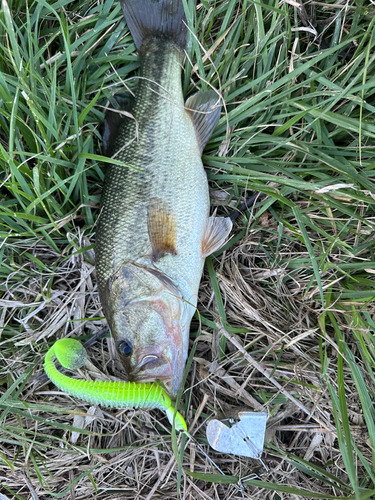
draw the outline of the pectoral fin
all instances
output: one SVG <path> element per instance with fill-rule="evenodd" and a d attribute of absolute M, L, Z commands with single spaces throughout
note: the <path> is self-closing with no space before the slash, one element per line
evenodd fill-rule
<path fill-rule="evenodd" d="M 148 213 L 148 231 L 152 249 L 152 260 L 155 262 L 168 253 L 175 255 L 177 254 L 176 247 L 176 223 L 174 214 L 172 213 L 167 204 L 158 198 L 155 198 L 151 201 Z"/>
<path fill-rule="evenodd" d="M 209 217 L 206 222 L 201 246 L 202 252 L 202 257 L 204 258 L 216 251 L 222 247 L 231 231 L 232 227 L 232 220 L 228 217 L 225 218 L 221 217 Z"/>
<path fill-rule="evenodd" d="M 214 130 L 219 120 L 221 111 L 221 105 L 218 105 L 219 97 L 217 93 L 212 90 L 207 91 L 201 91 L 188 98 L 185 104 L 186 109 L 192 119 L 200 148 L 201 154 Z"/>

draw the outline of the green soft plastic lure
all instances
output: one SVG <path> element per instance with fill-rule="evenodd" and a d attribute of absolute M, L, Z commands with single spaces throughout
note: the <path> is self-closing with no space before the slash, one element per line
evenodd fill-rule
<path fill-rule="evenodd" d="M 58 388 L 71 395 L 88 402 L 103 405 L 114 408 L 138 408 L 147 409 L 158 408 L 166 412 L 169 421 L 173 426 L 173 420 L 176 431 L 187 432 L 187 425 L 181 414 L 175 411 L 170 398 L 162 388 L 156 383 L 117 382 L 109 381 L 85 381 L 71 378 L 59 372 L 54 363 L 55 358 L 64 368 L 75 370 L 83 366 L 87 359 L 87 352 L 79 341 L 69 338 L 64 338 L 55 342 L 45 356 L 44 367 L 47 375 Z"/>

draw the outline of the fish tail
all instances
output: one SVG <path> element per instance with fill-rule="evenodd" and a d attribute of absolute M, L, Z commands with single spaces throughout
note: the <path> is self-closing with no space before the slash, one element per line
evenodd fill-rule
<path fill-rule="evenodd" d="M 159 42 L 165 41 L 175 43 L 180 49 L 185 50 L 187 32 L 185 12 L 184 11 L 183 0 L 120 0 L 125 19 L 132 35 L 136 46 L 141 56 L 147 49 L 148 44 L 154 39 L 158 39 Z"/>

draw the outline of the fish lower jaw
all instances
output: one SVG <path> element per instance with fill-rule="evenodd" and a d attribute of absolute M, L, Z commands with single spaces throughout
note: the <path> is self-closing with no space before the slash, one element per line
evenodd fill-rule
<path fill-rule="evenodd" d="M 168 376 L 156 376 L 156 377 L 152 375 L 148 376 L 146 375 L 144 376 L 134 376 L 130 377 L 133 382 L 140 383 L 150 383 L 158 381 L 166 381 L 170 380 L 170 377 Z"/>
<path fill-rule="evenodd" d="M 133 375 L 129 378 L 133 381 L 137 383 L 158 383 L 173 397 L 177 394 L 173 387 L 173 377 L 170 375 L 140 374 L 138 375 Z"/>
<path fill-rule="evenodd" d="M 178 391 L 175 391 L 173 385 L 173 380 L 169 377 L 165 376 L 165 377 L 161 376 L 156 378 L 154 377 L 145 377 L 147 378 L 137 380 L 137 382 L 144 383 L 148 382 L 149 383 L 156 383 L 162 387 L 173 400 L 176 396 Z"/>

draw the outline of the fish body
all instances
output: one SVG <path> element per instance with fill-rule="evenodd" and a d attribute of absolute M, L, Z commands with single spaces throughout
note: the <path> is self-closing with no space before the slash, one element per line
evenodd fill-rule
<path fill-rule="evenodd" d="M 220 116 L 217 96 L 213 91 L 199 92 L 184 102 L 181 81 L 181 73 L 186 35 L 182 0 L 123 0 L 122 5 L 126 20 L 136 43 L 141 58 L 141 75 L 134 100 L 127 108 L 135 118 L 122 118 L 119 113 L 107 117 L 104 141 L 106 154 L 129 166 L 111 165 L 106 169 L 96 240 L 96 263 L 99 291 L 103 309 L 129 379 L 138 382 L 162 381 L 172 397 L 176 395 L 180 387 L 187 355 L 190 323 L 196 307 L 198 291 L 205 257 L 220 247 L 231 229 L 230 219 L 209 217 L 209 196 L 207 180 L 201 160 L 202 150 Z"/>

